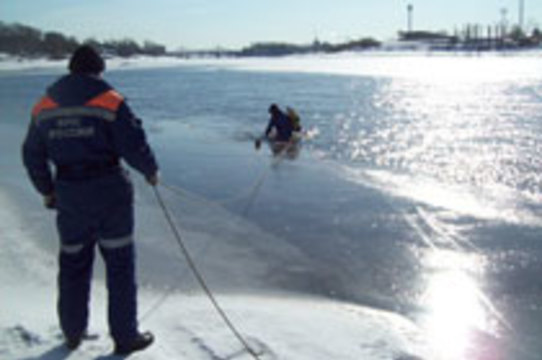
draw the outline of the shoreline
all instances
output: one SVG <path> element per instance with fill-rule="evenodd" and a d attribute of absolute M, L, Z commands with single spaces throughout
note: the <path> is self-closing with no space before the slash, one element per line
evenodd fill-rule
<path fill-rule="evenodd" d="M 419 51 L 403 52 L 370 51 L 366 52 L 346 52 L 338 54 L 320 54 L 296 55 L 281 57 L 242 57 L 206 58 L 150 57 L 116 58 L 106 59 L 106 73 L 118 71 L 194 68 L 198 67 L 207 70 L 241 71 L 261 73 L 282 73 L 313 74 L 339 76 L 365 76 L 392 79 L 413 80 L 417 82 L 471 83 L 473 80 L 487 83 L 507 81 L 542 81 L 542 51 L 506 52 L 467 53 L 461 52 L 423 52 Z M 0 53 L 0 78 L 14 74 L 25 75 L 47 74 L 60 75 L 66 73 L 68 60 L 26 59 L 7 58 Z M 539 74 L 534 79 L 532 74 Z"/>
<path fill-rule="evenodd" d="M 262 56 L 246 57 L 223 56 L 219 57 L 207 56 L 182 57 L 173 55 L 155 56 L 135 56 L 126 58 L 118 57 L 105 58 L 109 69 L 117 69 L 127 67 L 157 67 L 198 64 L 242 62 L 256 62 L 269 61 L 278 62 L 286 60 L 299 59 L 353 59 L 376 58 L 493 58 L 509 58 L 513 59 L 530 58 L 542 58 L 542 48 L 540 49 L 496 51 L 469 51 L 407 50 L 403 51 L 391 50 L 348 51 L 337 53 L 320 53 L 296 54 L 281 56 Z M 34 69 L 52 69 L 65 67 L 70 58 L 55 60 L 43 57 L 29 58 L 0 53 L 0 71 L 10 71 Z"/>

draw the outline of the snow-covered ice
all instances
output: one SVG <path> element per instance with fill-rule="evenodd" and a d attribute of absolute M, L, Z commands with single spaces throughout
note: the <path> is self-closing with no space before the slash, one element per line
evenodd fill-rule
<path fill-rule="evenodd" d="M 175 213 L 180 212 L 182 232 L 218 299 L 241 333 L 255 349 L 263 351 L 261 359 L 312 360 L 406 360 L 446 358 L 446 354 L 437 354 L 428 342 L 426 329 L 399 314 L 308 294 L 290 293 L 277 284 L 284 280 L 273 278 L 273 269 L 279 268 L 297 281 L 312 281 L 310 270 L 321 269 L 291 244 L 223 208 L 185 199 L 178 207 L 168 192 L 167 203 Z M 20 147 L 24 129 L 20 126 L 0 124 L 0 270 L 0 359 L 114 359 L 106 322 L 106 297 L 101 260 L 97 259 L 97 271 L 93 284 L 90 333 L 98 335 L 97 339 L 87 341 L 76 351 L 69 353 L 64 347 L 56 316 L 56 255 L 58 247 L 53 213 L 42 208 L 39 197 L 31 188 L 20 163 Z M 141 329 L 154 331 L 157 341 L 146 351 L 132 355 L 133 359 L 203 359 L 251 359 L 221 320 L 188 271 L 152 194 L 135 173 L 138 192 L 136 200 L 137 224 L 138 275 L 141 283 L 139 303 Z M 161 66 L 200 66 L 210 70 L 227 68 L 246 71 L 285 72 L 309 72 L 329 74 L 429 78 L 437 71 L 445 81 L 496 81 L 514 78 L 520 81 L 541 73 L 540 51 L 522 57 L 490 56 L 482 63 L 475 56 L 445 55 L 436 63 L 424 55 L 414 54 L 398 59 L 393 54 L 298 56 L 281 59 L 113 59 L 108 62 L 108 69 L 136 69 Z M 13 70 L 65 72 L 65 62 L 33 61 L 18 62 L 6 59 L 0 62 L 1 76 Z M 394 189 L 395 179 L 372 172 L 373 183 Z M 510 72 L 497 72 L 502 63 L 515 63 Z M 448 71 L 453 63 L 460 72 Z M 455 339 L 446 336 L 447 342 Z"/>
<path fill-rule="evenodd" d="M 421 359 L 428 351 L 418 328 L 411 322 L 397 315 L 354 305 L 321 299 L 272 294 L 266 295 L 234 294 L 217 294 L 219 301 L 254 349 L 263 351 L 262 359 Z M 56 281 L 56 265 L 54 254 L 48 253 L 40 247 L 39 242 L 44 240 L 24 223 L 5 195 L 0 195 L 0 248 L 2 303 L 0 314 L 0 358 L 5 359 L 105 359 L 111 356 L 112 344 L 107 334 L 104 283 L 99 279 L 94 280 L 93 289 L 90 333 L 99 335 L 98 339 L 85 341 L 79 349 L 71 354 L 64 348 L 55 313 Z M 251 358 L 223 324 L 208 300 L 198 292 L 164 292 L 141 288 L 140 299 L 141 328 L 153 330 L 157 338 L 156 343 L 146 351 L 132 355 L 133 359 L 247 359 Z M 50 237 L 52 229 L 48 230 L 41 236 Z M 52 221 L 51 216 L 44 216 L 43 221 Z"/>
<path fill-rule="evenodd" d="M 19 147 L 23 132 L 20 127 L 2 126 L 3 140 L 0 144 L 0 165 L 3 176 L 0 182 L 0 304 L 0 359 L 78 360 L 114 358 L 106 322 L 106 296 L 104 283 L 98 271 L 93 283 L 91 310 L 90 333 L 99 335 L 97 339 L 87 341 L 77 350 L 71 353 L 65 349 L 56 316 L 56 254 L 58 247 L 54 225 L 54 213 L 41 208 L 39 196 L 33 192 L 19 162 Z M 274 292 L 236 290 L 234 278 L 230 291 L 218 291 L 216 297 L 239 330 L 255 350 L 262 351 L 261 359 L 329 360 L 390 359 L 396 360 L 435 359 L 425 342 L 421 330 L 411 321 L 396 314 L 327 299 Z M 135 354 L 129 358 L 159 360 L 182 359 L 252 359 L 220 319 L 209 301 L 193 284 L 190 289 L 142 286 L 140 290 L 140 323 L 142 331 L 148 329 L 155 333 L 157 340 L 148 350 Z M 207 272 L 220 272 L 229 265 L 233 270 L 229 274 L 240 276 L 239 268 L 247 273 L 266 274 L 257 264 L 238 256 L 237 243 L 225 241 L 217 248 L 211 249 L 206 256 L 206 262 L 216 264 L 207 266 Z M 138 229 L 139 234 L 148 235 L 154 231 L 152 224 L 161 220 L 156 205 L 144 198 L 151 193 L 139 188 L 137 210 L 147 229 Z M 154 268 L 163 279 L 165 274 L 160 273 L 160 256 L 147 256 L 144 239 L 138 244 L 141 277 L 150 281 Z M 274 255 L 288 260 L 286 245 L 275 244 L 277 249 Z M 247 275 L 236 281 L 253 286 L 256 277 Z M 244 224 L 239 234 L 244 231 L 254 235 L 258 232 Z M 226 280 L 219 276 L 210 276 L 211 284 Z M 186 236 L 204 238 L 203 234 L 188 232 Z M 162 229 L 155 236 L 165 236 L 167 230 Z M 231 219 L 223 220 L 221 226 L 226 227 Z M 168 268 L 164 272 L 177 270 Z"/>

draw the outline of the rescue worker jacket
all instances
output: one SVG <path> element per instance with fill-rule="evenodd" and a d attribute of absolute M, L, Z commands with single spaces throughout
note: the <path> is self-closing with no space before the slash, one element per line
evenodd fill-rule
<path fill-rule="evenodd" d="M 103 175 L 120 169 L 119 160 L 123 159 L 131 166 L 147 177 L 154 175 L 158 168 L 154 155 L 148 143 L 140 120 L 136 118 L 122 96 L 111 87 L 107 82 L 96 76 L 77 74 L 70 74 L 61 78 L 48 89 L 46 94 L 33 108 L 31 121 L 23 147 L 23 162 L 35 187 L 44 196 L 54 192 L 54 177 L 49 163 L 55 164 L 56 172 L 56 179 L 70 181 L 84 180 Z"/>
<path fill-rule="evenodd" d="M 292 123 L 288 117 L 282 112 L 278 111 L 277 113 L 272 115 L 270 119 L 267 127 L 265 133 L 266 137 L 268 137 L 274 127 L 276 130 L 276 136 L 274 140 L 281 141 L 289 141 L 292 135 L 294 129 L 293 128 Z"/>

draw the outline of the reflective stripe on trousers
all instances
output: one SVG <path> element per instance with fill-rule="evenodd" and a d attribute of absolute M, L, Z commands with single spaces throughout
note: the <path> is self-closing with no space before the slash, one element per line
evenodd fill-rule
<path fill-rule="evenodd" d="M 103 239 L 99 240 L 99 244 L 102 249 L 110 250 L 122 248 L 131 245 L 133 242 L 133 237 L 134 236 L 131 235 L 127 236 L 115 239 Z"/>
<path fill-rule="evenodd" d="M 118 249 L 127 246 L 131 245 L 133 242 L 133 235 L 127 236 L 115 239 L 102 239 L 98 241 L 99 244 L 102 249 L 111 250 Z M 63 244 L 61 247 L 61 251 L 67 254 L 76 254 L 80 252 L 84 248 L 85 244 L 77 244 L 71 245 Z"/>

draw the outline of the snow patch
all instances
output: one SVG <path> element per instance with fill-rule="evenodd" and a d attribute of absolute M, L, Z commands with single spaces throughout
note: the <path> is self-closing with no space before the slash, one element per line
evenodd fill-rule
<path fill-rule="evenodd" d="M 338 359 L 344 360 L 375 359 L 435 359 L 424 341 L 422 333 L 415 324 L 398 315 L 364 307 L 317 298 L 270 294 L 251 295 L 240 293 L 227 295 L 218 293 L 217 299 L 251 346 L 262 353 L 261 359 L 297 359 L 301 360 Z M 3 295 L 0 310 L 0 353 L 1 359 L 65 359 L 75 360 L 92 359 L 107 359 L 111 354 L 113 345 L 107 334 L 105 285 L 97 278 L 93 283 L 90 332 L 99 334 L 98 338 L 85 341 L 78 350 L 70 353 L 66 350 L 57 322 L 55 309 L 56 295 L 56 265 L 51 260 L 53 256 L 33 245 L 40 235 L 26 230 L 17 217 L 7 197 L 0 192 L 0 241 L 2 270 L 0 274 L 0 288 Z M 146 351 L 133 355 L 133 359 L 167 360 L 176 358 L 200 360 L 252 359 L 228 330 L 207 299 L 198 293 L 173 292 L 169 293 L 143 288 L 140 293 L 141 330 L 150 329 L 155 333 L 158 342 Z"/>

